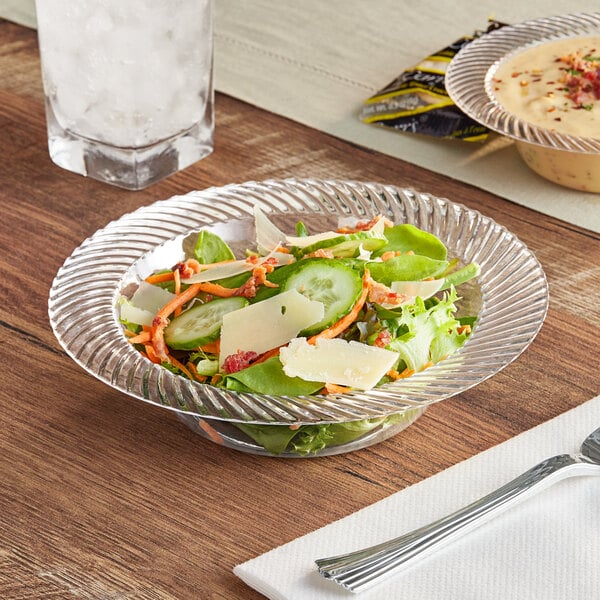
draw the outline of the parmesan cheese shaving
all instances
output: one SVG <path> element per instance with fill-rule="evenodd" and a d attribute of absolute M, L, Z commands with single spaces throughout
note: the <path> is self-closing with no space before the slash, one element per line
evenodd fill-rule
<path fill-rule="evenodd" d="M 221 331 L 220 360 L 221 366 L 227 357 L 240 351 L 253 351 L 260 354 L 287 343 L 301 331 L 324 318 L 324 306 L 322 302 L 310 300 L 295 290 L 290 290 L 224 315 Z"/>
<path fill-rule="evenodd" d="M 291 377 L 297 376 L 308 381 L 321 381 L 350 387 L 362 390 L 374 388 L 381 379 L 395 364 L 399 357 L 396 352 L 352 341 L 348 342 L 339 338 L 329 339 L 318 339 L 316 345 L 309 344 L 305 338 L 294 338 L 288 346 L 280 349 L 280 358 L 283 365 L 284 372 Z"/>

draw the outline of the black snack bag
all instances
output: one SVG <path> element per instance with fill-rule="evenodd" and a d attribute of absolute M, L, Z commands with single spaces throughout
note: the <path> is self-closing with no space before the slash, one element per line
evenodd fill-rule
<path fill-rule="evenodd" d="M 392 128 L 401 131 L 423 134 L 443 138 L 461 139 L 467 141 L 482 141 L 488 136 L 489 130 L 466 115 L 458 109 L 446 92 L 445 83 L 445 71 L 452 58 L 465 46 L 478 37 L 505 24 L 491 19 L 487 31 L 477 31 L 471 36 L 462 37 L 447 47 L 429 56 L 412 68 L 406 70 L 389 84 L 367 100 L 359 116 L 363 122 Z"/>

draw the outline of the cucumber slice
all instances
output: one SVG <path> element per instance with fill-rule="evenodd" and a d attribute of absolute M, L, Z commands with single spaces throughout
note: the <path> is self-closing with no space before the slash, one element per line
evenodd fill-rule
<path fill-rule="evenodd" d="M 303 256 L 314 252 L 320 249 L 325 249 L 333 253 L 333 256 L 337 258 L 349 258 L 358 255 L 361 244 L 364 250 L 374 252 L 385 246 L 388 242 L 386 238 L 377 237 L 378 234 L 368 231 L 364 231 L 348 234 L 343 234 L 318 241 L 312 244 L 305 246 L 294 246 L 290 249 L 295 256 Z"/>
<path fill-rule="evenodd" d="M 307 336 L 315 334 L 325 329 L 350 312 L 362 291 L 362 280 L 360 274 L 355 270 L 339 261 L 320 258 L 308 258 L 296 263 L 297 267 L 283 283 L 281 287 L 282 291 L 294 289 L 311 299 L 324 303 L 325 315 L 321 321 L 300 332 L 299 336 Z"/>
<path fill-rule="evenodd" d="M 198 304 L 187 310 L 171 321 L 164 331 L 164 338 L 167 345 L 173 349 L 190 350 L 216 340 L 219 336 L 222 324 L 223 315 L 242 308 L 248 304 L 248 300 L 240 296 L 216 299 L 203 304 Z"/>

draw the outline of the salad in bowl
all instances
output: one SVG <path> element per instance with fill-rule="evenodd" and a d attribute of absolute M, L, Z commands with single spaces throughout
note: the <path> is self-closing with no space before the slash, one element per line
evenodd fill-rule
<path fill-rule="evenodd" d="M 186 258 L 146 276 L 132 295 L 119 298 L 119 313 L 126 337 L 148 360 L 191 380 L 237 392 L 290 396 L 337 394 L 369 389 L 419 373 L 454 353 L 467 341 L 476 320 L 476 315 L 457 316 L 458 286 L 478 276 L 480 269 L 475 262 L 460 267 L 439 238 L 410 224 L 394 224 L 380 214 L 366 221 L 348 219 L 333 230 L 312 232 L 299 220 L 293 232 L 281 231 L 258 205 L 253 208 L 256 242 L 239 258 L 220 236 L 205 228 L 185 238 Z M 347 442 L 382 424 L 382 419 L 365 419 L 348 423 L 276 428 L 270 425 L 237 424 L 241 430 L 274 454 L 293 446 L 296 452 L 315 452 L 343 440 Z M 406 415 L 391 415 L 387 423 L 406 420 Z M 201 427 L 213 429 L 206 421 Z"/>
<path fill-rule="evenodd" d="M 79 244 L 57 272 L 49 293 L 49 321 L 60 344 L 76 363 L 117 392 L 168 410 L 204 439 L 241 452 L 278 457 L 320 457 L 364 448 L 394 436 L 415 421 L 429 405 L 461 393 L 499 372 L 528 347 L 543 323 L 548 304 L 548 288 L 542 268 L 532 252 L 510 231 L 476 210 L 432 195 L 378 183 L 287 179 L 243 183 L 205 189 L 155 202 L 114 220 Z"/>

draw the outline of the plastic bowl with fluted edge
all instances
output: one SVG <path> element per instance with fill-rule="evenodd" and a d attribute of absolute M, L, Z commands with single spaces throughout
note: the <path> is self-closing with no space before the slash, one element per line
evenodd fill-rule
<path fill-rule="evenodd" d="M 518 152 L 528 167 L 544 178 L 562 186 L 589 192 L 600 192 L 600 137 L 597 133 L 587 137 L 566 134 L 534 125 L 506 110 L 495 98 L 493 78 L 499 66 L 514 55 L 534 46 L 561 39 L 600 36 L 600 13 L 587 14 L 583 13 L 543 18 L 503 27 L 477 39 L 462 49 L 451 62 L 446 73 L 446 89 L 451 98 L 462 111 L 491 130 L 513 139 Z"/>
<path fill-rule="evenodd" d="M 213 441 L 246 453 L 269 454 L 234 426 L 239 423 L 294 427 L 314 424 L 339 423 L 404 414 L 393 426 L 376 428 L 363 437 L 310 455 L 317 456 L 346 452 L 378 443 L 410 425 L 429 405 L 460 393 L 487 379 L 516 359 L 531 343 L 543 323 L 548 305 L 548 286 L 539 261 L 516 236 L 486 216 L 446 199 L 385 184 L 291 179 L 236 184 L 176 196 L 139 209 L 108 224 L 76 248 L 57 273 L 49 294 L 49 318 L 55 335 L 66 352 L 85 370 L 115 389 L 140 400 L 174 411 L 189 427 Z M 238 393 L 190 380 L 152 363 L 127 342 L 118 319 L 118 299 L 151 273 L 177 263 L 183 257 L 186 237 L 201 229 L 209 229 L 226 240 L 238 255 L 255 246 L 253 208 L 257 203 L 281 229 L 292 232 L 299 219 L 314 233 L 337 227 L 339 218 L 369 219 L 380 213 L 395 223 L 410 223 L 439 237 L 462 265 L 477 261 L 481 267 L 481 277 L 460 287 L 459 312 L 479 315 L 473 334 L 456 354 L 411 377 L 364 392 L 360 391 L 336 395 L 302 397 Z M 299 456 L 287 450 L 278 456 Z"/>

